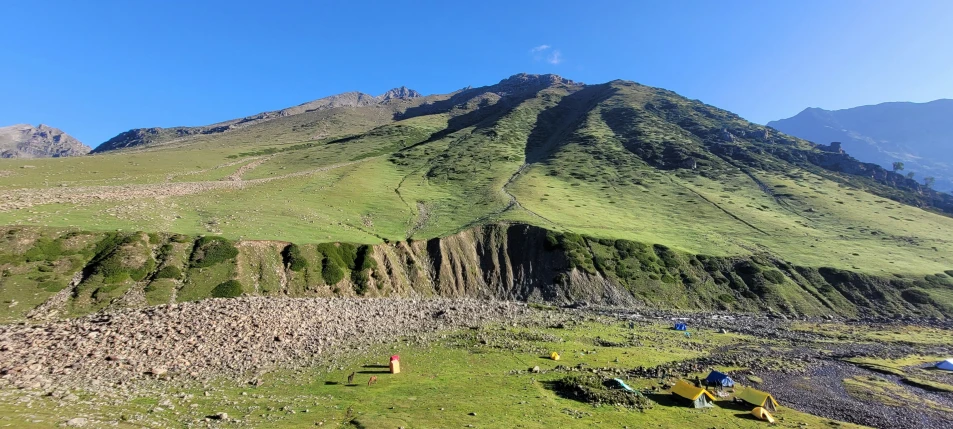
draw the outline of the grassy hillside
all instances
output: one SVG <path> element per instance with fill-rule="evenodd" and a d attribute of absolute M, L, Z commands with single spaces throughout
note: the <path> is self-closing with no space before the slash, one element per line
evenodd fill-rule
<path fill-rule="evenodd" d="M 230 239 L 273 240 L 303 244 L 338 242 L 369 244 L 446 236 L 477 225 L 500 221 L 514 221 L 601 239 L 624 239 L 647 244 L 660 244 L 686 253 L 725 257 L 765 254 L 802 267 L 828 267 L 884 277 L 931 275 L 953 269 L 953 219 L 938 212 L 944 200 L 873 170 L 867 177 L 845 173 L 859 168 L 846 158 L 741 119 L 735 115 L 666 91 L 621 81 L 584 86 L 557 77 L 521 75 L 491 86 L 405 103 L 399 107 L 343 107 L 288 116 L 221 133 L 190 136 L 153 146 L 80 158 L 0 161 L 0 224 L 98 231 L 132 231 L 219 235 Z"/>

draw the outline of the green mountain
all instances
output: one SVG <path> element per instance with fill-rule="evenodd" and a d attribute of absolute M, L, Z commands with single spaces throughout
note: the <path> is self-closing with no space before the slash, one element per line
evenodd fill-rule
<path fill-rule="evenodd" d="M 816 314 L 916 314 L 942 316 L 953 312 L 953 198 L 873 164 L 860 163 L 835 145 L 821 146 L 751 123 L 731 113 L 663 90 L 621 80 L 588 86 L 552 75 L 520 74 L 493 85 L 426 97 L 403 89 L 381 97 L 343 94 L 313 104 L 206 127 L 138 132 L 97 148 L 97 156 L 46 160 L 0 162 L 0 224 L 5 224 L 0 259 L 4 273 L 0 291 L 5 319 L 81 314 L 108 307 L 138 306 L 237 294 L 308 296 L 467 296 L 660 307 Z"/>

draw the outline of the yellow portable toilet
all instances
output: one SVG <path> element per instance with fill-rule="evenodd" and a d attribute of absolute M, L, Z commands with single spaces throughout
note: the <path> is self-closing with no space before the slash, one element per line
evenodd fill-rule
<path fill-rule="evenodd" d="M 552 360 L 560 360 L 560 355 L 556 352 L 552 352 L 550 356 Z"/>
<path fill-rule="evenodd" d="M 396 374 L 400 372 L 400 368 L 399 357 L 398 355 L 392 355 L 390 359 L 390 371 L 392 374 Z"/>
<path fill-rule="evenodd" d="M 752 414 L 759 419 L 764 420 L 770 423 L 775 423 L 775 419 L 773 417 L 768 411 L 761 407 L 756 407 L 752 410 Z"/>

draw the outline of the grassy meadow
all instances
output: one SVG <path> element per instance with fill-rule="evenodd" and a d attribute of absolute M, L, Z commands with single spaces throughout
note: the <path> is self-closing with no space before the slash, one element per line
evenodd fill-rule
<path fill-rule="evenodd" d="M 555 368 L 622 368 L 647 367 L 699 357 L 719 347 L 727 347 L 756 340 L 743 335 L 697 330 L 690 339 L 669 329 L 668 324 L 649 322 L 630 330 L 625 323 L 596 319 L 564 328 L 533 328 L 496 325 L 474 330 L 445 333 L 426 344 L 409 341 L 373 348 L 332 367 L 310 367 L 295 371 L 281 370 L 246 377 L 261 381 L 259 386 L 248 385 L 243 377 L 224 378 L 202 383 L 185 381 L 156 382 L 131 400 L 90 395 L 78 390 L 78 400 L 69 403 L 42 396 L 19 402 L 7 398 L 0 402 L 0 412 L 7 423 L 24 428 L 52 428 L 69 418 L 83 416 L 96 424 L 120 427 L 189 427 L 222 412 L 234 421 L 212 421 L 213 427 L 248 427 L 267 428 L 290 427 L 520 427 L 526 428 L 571 427 L 634 427 L 679 428 L 690 422 L 691 426 L 753 428 L 765 426 L 742 407 L 734 407 L 721 398 L 713 409 L 693 409 L 671 402 L 669 392 L 650 393 L 657 380 L 623 377 L 630 386 L 649 393 L 650 406 L 643 410 L 587 403 L 572 399 L 555 387 L 555 381 L 576 373 Z M 785 408 L 775 413 L 781 427 L 857 427 Z M 387 358 L 394 353 L 401 357 L 401 374 L 393 375 L 386 372 Z M 562 354 L 558 362 L 548 358 L 552 350 Z M 378 383 L 367 387 L 369 377 L 378 376 Z M 357 373 L 353 384 L 347 384 L 347 375 Z M 526 370 L 539 365 L 541 374 Z"/>

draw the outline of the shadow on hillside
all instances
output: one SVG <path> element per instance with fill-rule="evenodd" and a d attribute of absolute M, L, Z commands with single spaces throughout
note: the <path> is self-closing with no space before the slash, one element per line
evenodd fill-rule
<path fill-rule="evenodd" d="M 571 134 L 576 129 L 583 123 L 589 111 L 599 103 L 617 93 L 616 89 L 606 84 L 587 86 L 562 98 L 555 106 L 541 111 L 537 116 L 534 127 L 529 136 L 525 150 L 526 164 L 533 164 L 544 160 L 551 156 Z"/>
<path fill-rule="evenodd" d="M 484 99 L 479 103 L 477 108 L 466 113 L 449 119 L 447 127 L 432 134 L 424 141 L 401 149 L 402 151 L 439 140 L 453 133 L 468 127 L 476 126 L 480 128 L 488 127 L 485 122 L 495 123 L 496 120 L 510 112 L 521 103 L 537 96 L 547 86 L 537 86 L 502 98 L 495 104 L 490 104 Z M 394 120 L 401 120 L 421 116 L 449 112 L 456 106 L 462 106 L 487 93 L 499 91 L 497 84 L 463 91 L 446 100 L 409 108 L 401 114 L 395 114 Z"/>

